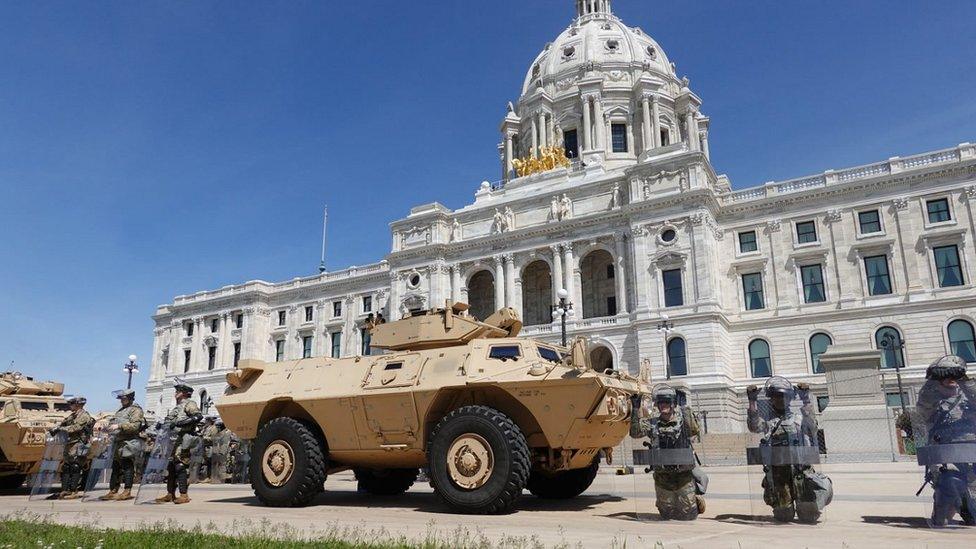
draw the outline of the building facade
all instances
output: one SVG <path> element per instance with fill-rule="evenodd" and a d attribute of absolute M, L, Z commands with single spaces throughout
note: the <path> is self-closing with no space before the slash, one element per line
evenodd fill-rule
<path fill-rule="evenodd" d="M 652 37 L 613 16 L 610 0 L 577 0 L 573 23 L 530 64 L 518 103 L 510 103 L 501 125 L 501 181 L 481 183 L 471 203 L 454 211 L 437 203 L 414 207 L 406 218 L 391 223 L 392 250 L 378 263 L 275 284 L 257 281 L 181 297 L 158 308 L 147 406 L 160 411 L 171 404 L 172 377 L 179 376 L 201 389 L 203 402 L 222 393 L 224 376 L 242 356 L 270 361 L 315 356 L 348 356 L 362 352 L 361 324 L 370 311 L 396 318 L 409 311 L 464 300 L 478 318 L 506 305 L 519 310 L 525 322 L 524 334 L 557 342 L 561 331 L 551 309 L 562 289 L 574 307 L 567 319 L 568 334 L 588 336 L 594 367 L 626 370 L 655 382 L 670 379 L 689 385 L 712 430 L 740 431 L 745 387 L 775 374 L 810 383 L 820 397 L 827 393 L 818 358 L 831 344 L 883 350 L 883 368 L 902 368 L 910 403 L 928 363 L 950 352 L 975 362 L 976 256 L 972 235 L 976 232 L 976 147 L 972 144 L 736 190 L 710 163 L 707 117 L 701 101 Z M 559 149 L 569 164 L 530 173 L 515 168 Z"/>

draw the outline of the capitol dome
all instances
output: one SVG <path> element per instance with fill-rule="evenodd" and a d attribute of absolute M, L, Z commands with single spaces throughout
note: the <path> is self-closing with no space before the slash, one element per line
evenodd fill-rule
<path fill-rule="evenodd" d="M 501 126 L 502 141 L 499 145 L 504 182 L 534 174 L 553 164 L 542 160 L 561 148 L 569 159 L 610 169 L 624 167 L 649 160 L 679 149 L 702 153 L 708 158 L 708 119 L 700 113 L 701 100 L 689 89 L 688 80 L 677 76 L 674 66 L 657 42 L 639 28 L 630 27 L 613 14 L 610 0 L 574 0 L 576 16 L 571 24 L 533 60 L 525 77 L 519 100 L 510 104 Z"/>

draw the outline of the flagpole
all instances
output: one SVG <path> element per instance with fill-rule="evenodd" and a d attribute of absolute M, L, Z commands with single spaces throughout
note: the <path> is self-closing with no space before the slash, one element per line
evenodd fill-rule
<path fill-rule="evenodd" d="M 322 239 L 321 254 L 321 258 L 319 268 L 319 273 L 324 273 L 326 270 L 325 259 L 327 236 L 327 231 L 328 209 L 326 204 L 324 209 L 323 224 Z"/>

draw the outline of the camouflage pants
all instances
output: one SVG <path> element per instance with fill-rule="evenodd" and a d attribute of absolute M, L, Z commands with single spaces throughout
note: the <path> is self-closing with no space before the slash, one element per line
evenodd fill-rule
<path fill-rule="evenodd" d="M 698 505 L 694 477 L 690 471 L 678 472 L 671 472 L 655 471 L 654 476 L 656 500 L 656 506 L 662 519 L 668 520 L 672 519 L 679 520 L 695 520 L 698 516 Z"/>
<path fill-rule="evenodd" d="M 188 476 L 188 464 L 178 459 L 170 459 L 167 469 L 167 492 L 170 494 L 175 494 L 178 487 L 181 494 L 187 494 L 189 481 Z"/>
<path fill-rule="evenodd" d="M 65 446 L 62 458 L 61 479 L 63 492 L 74 492 L 78 491 L 82 488 L 84 472 L 87 460 L 86 454 L 88 447 L 82 441 L 72 441 Z"/>
<path fill-rule="evenodd" d="M 958 513 L 967 525 L 976 525 L 976 465 L 970 464 L 954 464 L 938 468 L 933 473 L 933 484 L 934 488 L 932 521 L 935 525 L 944 526 Z"/>
<path fill-rule="evenodd" d="M 765 503 L 779 513 L 792 516 L 794 507 L 801 520 L 808 519 L 816 520 L 832 496 L 832 490 L 827 494 L 818 492 L 819 488 L 813 488 L 812 479 L 818 476 L 810 466 L 787 466 L 771 466 L 770 474 L 763 479 L 762 485 L 764 489 L 763 497 Z"/>
<path fill-rule="evenodd" d="M 110 491 L 117 491 L 122 486 L 128 490 L 132 488 L 135 474 L 135 462 L 134 458 L 128 457 L 120 457 L 117 452 L 113 461 L 110 482 Z"/>

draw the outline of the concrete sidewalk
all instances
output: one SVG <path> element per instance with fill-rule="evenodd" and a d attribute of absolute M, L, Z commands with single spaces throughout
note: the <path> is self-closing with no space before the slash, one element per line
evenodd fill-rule
<path fill-rule="evenodd" d="M 134 505 L 130 502 L 81 503 L 77 501 L 27 502 L 26 492 L 0 496 L 0 515 L 24 512 L 50 517 L 58 522 L 122 528 L 167 521 L 184 527 L 209 526 L 230 534 L 257 530 L 271 536 L 292 533 L 310 535 L 336 533 L 361 541 L 403 536 L 418 541 L 435 537 L 454 546 L 486 540 L 512 547 L 558 546 L 611 547 L 712 547 L 863 547 L 976 547 L 976 529 L 928 530 L 924 521 L 932 491 L 913 497 L 922 479 L 918 467 L 905 463 L 859 464 L 822 466 L 834 482 L 836 495 L 819 526 L 774 523 L 759 491 L 760 472 L 743 467 L 711 467 L 707 512 L 696 522 L 659 522 L 653 506 L 653 486 L 649 475 L 624 476 L 600 475 L 590 490 L 575 500 L 556 502 L 541 500 L 526 494 L 513 514 L 501 516 L 471 516 L 451 514 L 426 485 L 418 485 L 400 497 L 377 498 L 356 492 L 356 484 L 350 473 L 331 476 L 324 492 L 309 508 L 277 509 L 260 506 L 248 486 L 194 485 L 191 490 L 192 503 L 185 505 Z"/>

